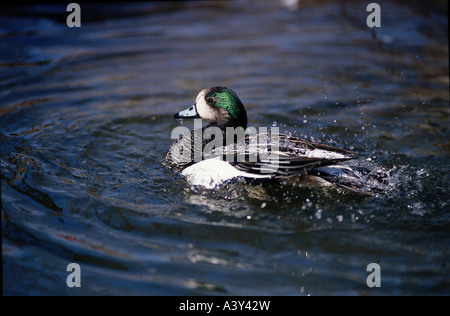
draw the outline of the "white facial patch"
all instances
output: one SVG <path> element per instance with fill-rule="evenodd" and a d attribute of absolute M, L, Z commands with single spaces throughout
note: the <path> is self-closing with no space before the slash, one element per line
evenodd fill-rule
<path fill-rule="evenodd" d="M 207 104 L 205 98 L 207 89 L 203 89 L 198 95 L 196 99 L 196 105 L 197 111 L 199 115 L 202 119 L 212 121 L 216 119 L 216 114 L 213 110 L 210 105 Z"/>

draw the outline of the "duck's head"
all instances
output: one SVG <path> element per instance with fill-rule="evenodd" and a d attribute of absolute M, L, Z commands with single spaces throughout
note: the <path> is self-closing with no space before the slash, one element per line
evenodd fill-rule
<path fill-rule="evenodd" d="M 247 115 L 243 104 L 235 92 L 225 87 L 213 87 L 211 88 L 202 90 L 197 96 L 195 104 L 189 108 L 174 115 L 175 118 L 200 118 L 206 121 L 211 126 L 216 126 L 224 130 L 227 127 L 239 127 L 247 128 Z"/>

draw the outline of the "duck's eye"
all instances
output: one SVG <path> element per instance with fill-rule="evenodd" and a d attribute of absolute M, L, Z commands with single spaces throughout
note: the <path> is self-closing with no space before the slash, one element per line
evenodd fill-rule
<path fill-rule="evenodd" d="M 214 103 L 214 99 L 211 97 L 207 97 L 206 99 L 207 103 L 212 104 Z"/>

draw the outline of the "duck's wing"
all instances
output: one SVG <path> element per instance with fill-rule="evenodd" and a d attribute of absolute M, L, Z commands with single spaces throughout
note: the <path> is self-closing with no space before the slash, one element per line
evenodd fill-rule
<path fill-rule="evenodd" d="M 258 157 L 258 161 L 252 161 L 230 162 L 235 168 L 248 174 L 249 178 L 252 175 L 258 175 L 259 179 L 263 174 L 268 178 L 274 179 L 282 177 L 288 177 L 296 175 L 300 175 L 308 173 L 312 169 L 325 166 L 335 165 L 339 163 L 353 159 L 349 157 L 345 158 L 331 158 L 297 157 L 298 158 L 286 157 L 272 158 L 270 159 Z"/>
<path fill-rule="evenodd" d="M 353 159 L 352 152 L 334 147 L 311 142 L 299 138 L 289 137 L 283 134 L 278 134 L 274 135 L 255 135 L 246 137 L 245 142 L 245 146 L 237 146 L 233 149 L 237 159 L 234 161 L 230 162 L 235 168 L 250 175 L 256 175 L 260 176 L 265 175 L 269 178 L 273 178 L 286 177 L 303 174 L 315 168 L 333 165 Z M 257 136 L 259 142 L 254 142 Z M 263 141 L 264 146 L 261 145 L 261 138 Z M 269 146 L 265 146 L 266 142 Z"/>
<path fill-rule="evenodd" d="M 307 141 L 307 140 L 295 137 L 288 137 L 287 135 L 283 134 L 278 134 L 279 139 L 283 141 L 287 141 L 295 146 L 299 148 L 307 148 L 311 150 L 317 149 L 326 150 L 326 151 L 338 153 L 346 155 L 354 155 L 355 153 L 351 151 L 327 145 L 314 142 Z"/>

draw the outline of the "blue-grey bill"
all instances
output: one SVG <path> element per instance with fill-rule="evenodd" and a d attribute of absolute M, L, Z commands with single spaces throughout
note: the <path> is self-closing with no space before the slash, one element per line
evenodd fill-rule
<path fill-rule="evenodd" d="M 196 108 L 196 105 L 194 104 L 189 108 L 174 115 L 174 118 L 194 118 L 199 117 L 199 115 Z"/>

